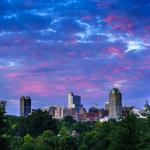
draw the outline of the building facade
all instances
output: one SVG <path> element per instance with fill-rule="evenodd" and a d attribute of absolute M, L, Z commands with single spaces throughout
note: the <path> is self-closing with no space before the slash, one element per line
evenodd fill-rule
<path fill-rule="evenodd" d="M 46 109 L 43 110 L 46 111 L 50 114 L 48 115 L 50 115 L 54 118 L 58 119 L 62 119 L 64 116 L 65 111 L 63 107 L 57 106 L 52 106 Z"/>
<path fill-rule="evenodd" d="M 31 112 L 31 98 L 28 96 L 22 96 L 20 99 L 20 116 L 28 116 Z"/>
<path fill-rule="evenodd" d="M 120 91 L 118 90 L 120 89 L 114 88 L 113 88 L 110 93 L 109 96 L 109 118 L 112 118 L 117 119 L 122 116 L 122 95 Z"/>
<path fill-rule="evenodd" d="M 109 101 L 105 102 L 105 110 L 108 110 L 109 112 L 109 102 L 107 102 Z"/>
<path fill-rule="evenodd" d="M 81 97 L 73 94 L 73 92 L 69 92 L 68 95 L 68 109 L 72 109 L 72 108 L 76 110 L 78 113 L 80 109 L 80 108 L 84 106 L 82 105 L 81 104 Z"/>
<path fill-rule="evenodd" d="M 60 119 L 64 117 L 64 108 L 62 107 L 57 106 L 55 110 L 55 118 Z"/>

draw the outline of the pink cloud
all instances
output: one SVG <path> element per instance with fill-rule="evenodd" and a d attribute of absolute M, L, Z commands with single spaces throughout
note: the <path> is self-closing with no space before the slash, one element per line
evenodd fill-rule
<path fill-rule="evenodd" d="M 17 79 L 20 74 L 18 73 L 8 73 L 6 76 L 7 78 L 12 79 Z"/>
<path fill-rule="evenodd" d="M 107 17 L 103 18 L 103 21 L 107 23 L 111 23 L 117 19 L 120 18 L 116 15 L 108 15 Z"/>
<path fill-rule="evenodd" d="M 122 52 L 119 48 L 115 47 L 109 47 L 108 50 L 108 52 L 116 56 L 121 57 L 122 57 L 124 53 L 123 54 L 123 50 Z"/>
<path fill-rule="evenodd" d="M 107 17 L 103 18 L 103 21 L 112 27 L 112 30 L 120 30 L 125 31 L 131 34 L 133 34 L 133 32 L 134 24 L 132 20 L 124 16 L 116 15 L 108 15 Z"/>
<path fill-rule="evenodd" d="M 125 24 L 124 23 L 113 25 L 112 28 L 114 30 L 121 30 L 128 31 L 132 33 L 133 25 L 131 22 L 129 22 Z"/>
<path fill-rule="evenodd" d="M 130 69 L 130 67 L 128 66 L 121 66 L 121 67 L 113 69 L 112 72 L 115 73 L 119 73 L 125 71 L 129 71 Z"/>
<path fill-rule="evenodd" d="M 10 89 L 12 94 L 15 95 L 27 95 L 34 94 L 38 96 L 38 95 L 41 96 L 49 96 L 64 95 L 65 92 L 66 94 L 66 86 L 64 84 L 55 82 L 56 83 L 49 81 L 48 83 L 48 80 L 41 77 L 36 79 L 32 77 L 28 78 L 30 79 L 22 80 L 17 81 L 20 83 L 16 83 L 15 90 L 13 86 L 13 89 Z M 41 78 L 41 80 L 39 79 Z"/>

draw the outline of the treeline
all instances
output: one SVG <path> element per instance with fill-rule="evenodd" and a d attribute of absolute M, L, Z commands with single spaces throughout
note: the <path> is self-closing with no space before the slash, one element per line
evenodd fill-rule
<path fill-rule="evenodd" d="M 141 113 L 145 118 L 140 118 L 131 112 L 127 112 L 125 117 L 119 121 L 114 120 L 110 120 L 106 122 L 100 123 L 102 122 L 76 122 L 72 117 L 68 116 L 62 120 L 58 120 L 54 119 L 45 112 L 39 109 L 34 111 L 30 116 L 26 117 L 6 116 L 5 113 L 5 103 L 0 105 L 0 150 L 150 150 L 150 106 L 146 104 L 144 109 Z"/>

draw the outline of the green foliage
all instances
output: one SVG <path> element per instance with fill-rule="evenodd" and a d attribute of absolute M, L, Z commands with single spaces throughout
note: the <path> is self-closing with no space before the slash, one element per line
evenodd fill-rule
<path fill-rule="evenodd" d="M 139 142 L 140 128 L 138 126 L 138 120 L 135 115 L 131 114 L 132 115 L 129 115 L 115 126 L 111 133 L 111 135 L 110 139 L 111 137 L 110 141 L 111 139 L 111 144 L 109 148 L 109 150 L 135 150 L 139 148 L 137 146 Z"/>
<path fill-rule="evenodd" d="M 93 131 L 88 132 L 83 136 L 83 140 L 82 143 L 84 144 L 81 144 L 81 148 L 79 149 L 83 148 L 82 149 L 84 148 L 86 150 L 87 149 L 92 150 L 96 150 L 96 147 L 98 143 L 98 132 L 93 130 Z"/>
<path fill-rule="evenodd" d="M 81 134 L 85 132 L 87 132 L 91 130 L 92 130 L 93 124 L 94 123 L 88 122 L 76 122 L 72 128 L 74 129 L 72 130 L 75 130 Z"/>
<path fill-rule="evenodd" d="M 19 150 L 19 149 L 23 144 L 24 141 L 22 137 L 18 136 L 14 136 L 11 140 L 10 138 L 10 145 L 9 149 L 12 150 Z"/>
<path fill-rule="evenodd" d="M 0 133 L 1 135 L 3 131 L 6 126 L 5 117 L 5 116 L 6 110 L 5 112 L 6 106 L 6 102 L 4 101 L 0 101 Z"/>
<path fill-rule="evenodd" d="M 45 130 L 41 136 L 42 139 L 48 139 L 54 136 L 54 134 L 51 130 L 47 130 L 46 132 Z"/>
<path fill-rule="evenodd" d="M 62 120 L 58 121 L 54 119 L 45 112 L 38 110 L 34 110 L 30 116 L 26 117 L 5 116 L 5 110 L 1 115 L 0 146 L 0 150 L 6 150 L 4 149 L 15 150 L 150 150 L 150 116 L 148 112 L 145 118 L 139 118 L 131 113 L 126 112 L 126 117 L 118 121 L 110 119 L 109 121 L 105 122 L 78 122 L 74 121 L 72 117 L 68 116 Z M 73 137 L 71 133 L 74 130 L 80 134 L 79 137 Z M 149 112 L 149 106 L 148 106 L 144 111 Z M 9 138 L 9 144 L 7 143 Z M 8 124 L 8 126 L 5 125 Z"/>
<path fill-rule="evenodd" d="M 38 109 L 39 110 L 34 110 L 30 116 L 28 118 L 27 116 L 26 123 L 27 121 L 26 127 L 27 133 L 29 133 L 33 136 L 35 137 L 41 134 L 46 130 L 51 130 L 56 133 L 58 132 L 57 121 L 53 119 L 52 118 L 47 112 L 43 112 L 42 110 Z"/>
<path fill-rule="evenodd" d="M 23 143 L 20 148 L 20 150 L 34 150 L 34 145 L 32 137 L 28 134 L 24 136 L 23 139 Z"/>
<path fill-rule="evenodd" d="M 52 131 L 48 130 L 46 132 L 45 130 L 41 136 L 37 138 L 36 143 L 36 147 L 39 147 L 39 145 L 41 150 L 43 150 L 41 149 L 50 150 L 54 150 L 57 146 L 56 141 L 57 143 L 56 137 Z"/>
<path fill-rule="evenodd" d="M 56 139 L 58 139 L 58 143 L 57 141 L 58 147 L 57 146 L 58 150 L 76 150 L 77 148 L 77 143 L 78 143 L 76 138 L 71 137 L 69 134 L 65 134 L 67 135 L 62 135 L 61 137 L 61 135 Z"/>
<path fill-rule="evenodd" d="M 59 136 L 64 136 L 65 137 L 69 136 L 69 132 L 67 128 L 66 127 L 62 127 L 59 133 Z"/>
<path fill-rule="evenodd" d="M 93 150 L 97 150 L 101 149 L 106 150 L 108 147 L 110 143 L 109 136 L 110 133 L 113 128 L 113 126 L 117 123 L 114 121 L 110 120 L 110 121 L 102 123 L 98 122 L 97 122 L 93 124 L 93 128 L 92 129 L 87 131 L 82 134 L 81 135 L 80 139 L 81 141 L 79 145 L 79 149 L 82 150 L 87 150 L 85 149 Z"/>
<path fill-rule="evenodd" d="M 73 118 L 72 116 L 65 116 L 64 118 L 64 122 L 70 124 L 72 124 L 76 122 Z"/>
<path fill-rule="evenodd" d="M 7 130 L 6 126 L 7 128 L 6 115 L 5 117 L 6 110 L 5 112 L 6 108 L 6 101 L 0 101 L 0 148 L 1 150 L 5 150 L 8 149 L 8 139 L 5 133 L 6 133 L 6 128 Z"/>
<path fill-rule="evenodd" d="M 28 134 L 24 136 L 24 143 L 27 143 L 32 142 L 32 137 Z"/>
<path fill-rule="evenodd" d="M 20 150 L 35 150 L 34 145 L 32 142 L 28 142 L 24 143 L 21 147 Z"/>
<path fill-rule="evenodd" d="M 37 109 L 39 110 L 34 110 L 32 114 L 30 116 L 26 117 L 17 117 L 17 121 L 16 118 L 13 116 L 7 116 L 7 120 L 9 124 L 9 126 L 8 131 L 9 135 L 16 136 L 24 136 L 29 133 L 31 136 L 36 137 L 40 135 L 46 130 L 51 130 L 55 133 L 58 133 L 58 121 L 56 119 L 52 119 L 52 117 L 46 112 L 41 111 L 43 110 Z"/>

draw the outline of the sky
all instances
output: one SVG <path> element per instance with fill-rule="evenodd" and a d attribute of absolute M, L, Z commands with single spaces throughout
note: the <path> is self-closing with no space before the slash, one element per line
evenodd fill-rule
<path fill-rule="evenodd" d="M 123 95 L 123 105 L 133 105 L 137 107 L 142 107 L 145 103 L 145 101 L 150 99 L 150 17 L 150 0 L 0 0 L 0 99 L 7 100 L 7 110 L 8 114 L 19 115 L 19 100 L 22 95 L 32 96 L 32 108 L 43 108 L 52 105 L 67 105 L 67 93 L 71 90 L 76 94 L 81 96 L 83 106 L 88 107 L 98 104 L 99 108 L 104 106 L 104 102 L 108 100 L 108 94 L 113 87 L 119 88 Z"/>

